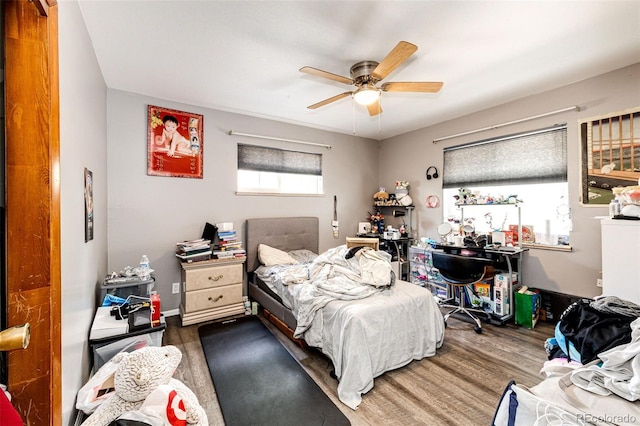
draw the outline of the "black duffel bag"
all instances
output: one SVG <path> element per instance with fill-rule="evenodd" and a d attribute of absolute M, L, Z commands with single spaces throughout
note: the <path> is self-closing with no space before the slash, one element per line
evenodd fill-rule
<path fill-rule="evenodd" d="M 580 354 L 582 364 L 586 364 L 596 359 L 598 354 L 617 346 L 631 342 L 631 330 L 630 323 L 638 317 L 595 309 L 591 304 L 592 299 L 580 299 L 569 306 L 561 315 L 558 326 L 566 342 L 571 342 Z M 569 354 L 569 350 L 567 346 L 564 353 Z"/>

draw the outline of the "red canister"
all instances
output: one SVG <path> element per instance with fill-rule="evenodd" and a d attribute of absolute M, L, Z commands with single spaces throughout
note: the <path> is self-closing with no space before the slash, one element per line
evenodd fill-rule
<path fill-rule="evenodd" d="M 151 295 L 151 323 L 152 327 L 160 325 L 160 295 L 156 293 Z"/>

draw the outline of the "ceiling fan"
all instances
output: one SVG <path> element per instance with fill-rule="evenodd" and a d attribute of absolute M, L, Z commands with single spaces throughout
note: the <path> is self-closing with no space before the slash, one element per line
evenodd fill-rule
<path fill-rule="evenodd" d="M 350 70 L 351 79 L 349 78 L 308 66 L 301 67 L 299 71 L 309 74 L 326 78 L 346 84 L 356 86 L 355 90 L 345 92 L 306 107 L 310 109 L 316 109 L 351 95 L 356 102 L 366 106 L 370 115 L 374 116 L 381 113 L 380 98 L 381 92 L 421 92 L 434 93 L 439 91 L 443 85 L 443 82 L 386 82 L 379 86 L 375 86 L 412 55 L 418 49 L 414 44 L 404 41 L 400 41 L 387 55 L 380 63 L 373 61 L 362 61 L 353 65 Z"/>

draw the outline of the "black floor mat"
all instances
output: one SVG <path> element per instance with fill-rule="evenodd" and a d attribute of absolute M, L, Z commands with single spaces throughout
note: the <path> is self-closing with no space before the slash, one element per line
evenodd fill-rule
<path fill-rule="evenodd" d="M 226 426 L 259 425 L 296 425 L 350 425 L 349 421 L 344 415 L 260 320 L 255 317 L 245 317 L 229 322 L 209 324 L 199 327 L 199 334 L 225 422 Z"/>

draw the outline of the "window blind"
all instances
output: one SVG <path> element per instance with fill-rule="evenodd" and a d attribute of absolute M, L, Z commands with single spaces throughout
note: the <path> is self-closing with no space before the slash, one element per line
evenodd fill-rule
<path fill-rule="evenodd" d="M 242 144 L 238 144 L 238 170 L 245 170 L 282 173 L 302 174 L 320 176 L 322 175 L 322 154 L 285 150 L 275 148 Z"/>
<path fill-rule="evenodd" d="M 515 184 L 529 184 L 567 181 L 567 139 L 566 124 L 525 133 L 484 140 L 463 145 L 444 148 L 443 188 L 456 188 L 474 186 L 491 186 Z"/>

